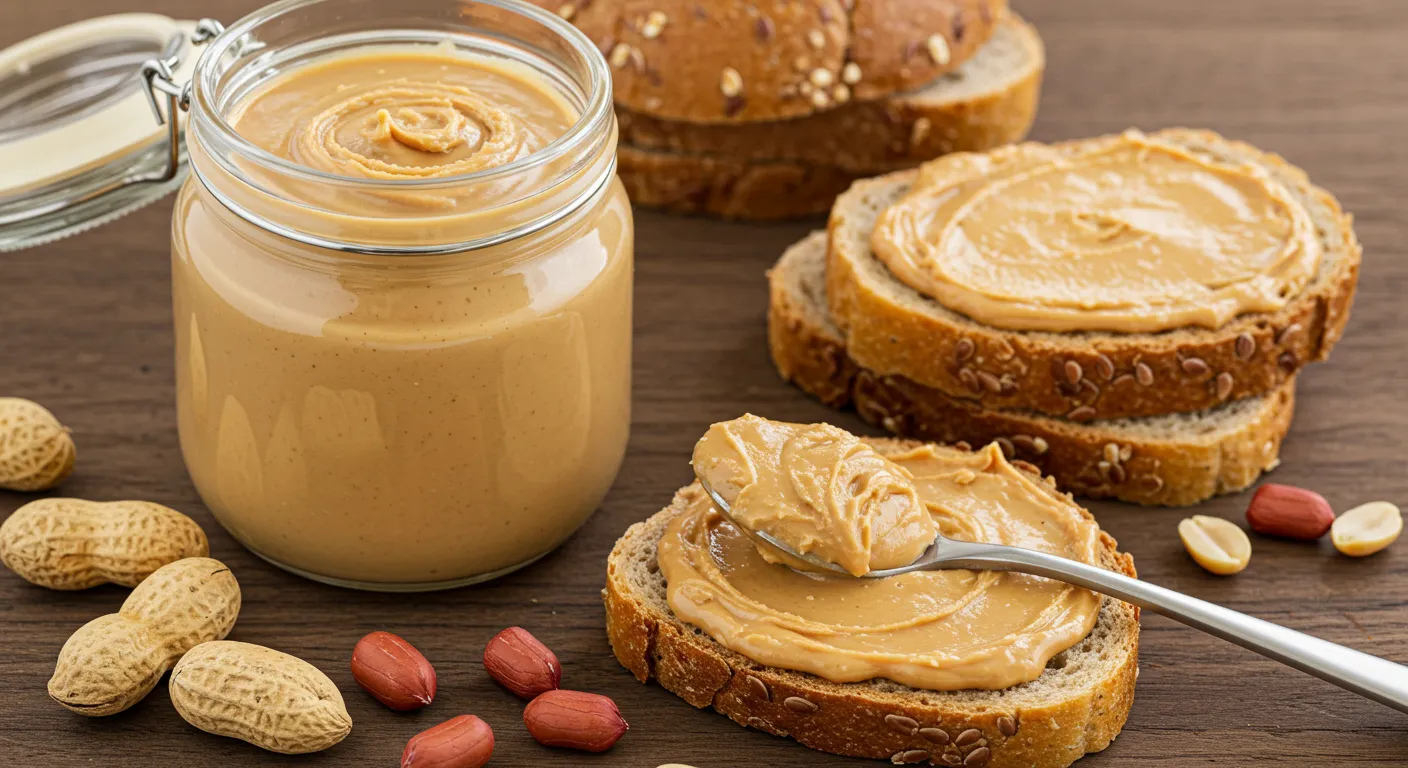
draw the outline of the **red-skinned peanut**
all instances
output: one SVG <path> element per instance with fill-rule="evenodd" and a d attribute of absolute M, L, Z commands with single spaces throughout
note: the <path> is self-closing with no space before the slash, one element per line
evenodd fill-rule
<path fill-rule="evenodd" d="M 412 645 L 397 635 L 378 630 L 363 637 L 354 648 L 351 665 L 354 678 L 361 687 L 386 706 L 396 711 L 407 711 L 423 708 L 433 701 L 437 688 L 436 673 L 426 658 Z"/>

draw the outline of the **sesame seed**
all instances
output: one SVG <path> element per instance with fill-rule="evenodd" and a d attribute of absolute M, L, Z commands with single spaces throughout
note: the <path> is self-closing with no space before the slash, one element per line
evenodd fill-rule
<path fill-rule="evenodd" d="M 811 71 L 808 78 L 812 84 L 820 88 L 829 87 L 834 81 L 834 76 L 829 70 L 822 68 L 818 68 Z"/>
<path fill-rule="evenodd" d="M 826 42 L 825 36 L 821 30 L 817 29 L 812 29 L 807 32 L 807 39 L 809 43 L 813 48 L 820 49 L 824 47 Z"/>
<path fill-rule="evenodd" d="M 922 143 L 929 134 L 931 129 L 931 122 L 928 118 L 920 117 L 913 124 L 911 135 L 911 145 L 916 146 Z"/>
<path fill-rule="evenodd" d="M 557 11 L 558 15 L 565 20 L 570 20 L 575 16 L 577 9 L 575 5 L 569 3 L 560 6 Z"/>
<path fill-rule="evenodd" d="M 839 104 L 849 101 L 851 97 L 851 90 L 846 84 L 837 84 L 832 92 L 833 99 Z"/>
<path fill-rule="evenodd" d="M 613 68 L 621 68 L 631 59 L 631 47 L 624 43 L 620 43 L 613 48 L 610 55 L 610 62 Z"/>
<path fill-rule="evenodd" d="M 842 81 L 849 85 L 853 85 L 859 82 L 862 77 L 862 71 L 858 64 L 854 62 L 848 62 L 842 70 Z"/>
<path fill-rule="evenodd" d="M 726 67 L 721 71 L 720 89 L 724 96 L 731 98 L 737 96 L 741 93 L 743 86 L 743 81 L 741 76 L 737 70 L 731 67 Z"/>
<path fill-rule="evenodd" d="M 930 57 L 936 65 L 943 66 L 948 64 L 951 58 L 951 54 L 947 41 L 942 35 L 934 34 L 929 37 L 925 44 Z"/>
<path fill-rule="evenodd" d="M 647 15 L 641 30 L 641 34 L 647 39 L 655 39 L 663 30 L 669 18 L 662 12 L 658 11 L 652 11 Z"/>
<path fill-rule="evenodd" d="M 814 106 L 818 108 L 823 108 L 830 105 L 830 100 L 828 94 L 822 90 L 816 90 L 811 95 L 811 101 Z"/>

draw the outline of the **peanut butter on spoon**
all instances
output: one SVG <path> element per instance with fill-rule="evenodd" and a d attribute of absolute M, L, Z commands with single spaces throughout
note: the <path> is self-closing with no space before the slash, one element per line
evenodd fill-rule
<path fill-rule="evenodd" d="M 826 424 L 794 425 L 748 416 L 713 425 L 695 447 L 693 462 L 697 473 L 730 502 L 730 516 L 737 525 L 768 534 L 799 553 L 808 554 L 837 565 L 858 578 L 872 571 L 901 567 L 916 561 L 940 532 L 914 487 L 912 474 L 848 432 Z M 760 552 L 767 561 L 808 568 L 778 549 L 760 542 Z"/>

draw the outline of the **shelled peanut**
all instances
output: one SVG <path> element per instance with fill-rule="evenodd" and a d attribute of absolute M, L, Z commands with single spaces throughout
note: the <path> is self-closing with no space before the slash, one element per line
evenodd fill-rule
<path fill-rule="evenodd" d="M 405 711 L 420 709 L 432 703 L 437 690 L 437 677 L 434 669 L 426 658 L 416 648 L 399 636 L 388 632 L 378 631 L 364 636 L 355 646 L 351 662 L 351 670 L 357 683 L 381 703 L 394 710 Z"/>
<path fill-rule="evenodd" d="M 461 715 L 423 731 L 410 739 L 403 751 L 400 768 L 482 768 L 492 757 L 495 741 L 492 729 L 481 719 L 472 715 Z"/>
<path fill-rule="evenodd" d="M 209 544 L 203 529 L 188 517 L 172 509 L 145 501 L 96 502 L 64 498 L 48 498 L 34 501 L 15 511 L 0 527 L 0 562 L 31 583 L 56 590 L 79 590 L 110 582 L 134 588 L 160 567 L 181 559 L 209 555 Z"/>
<path fill-rule="evenodd" d="M 0 488 L 24 492 L 42 491 L 56 487 L 73 472 L 76 459 L 76 448 L 68 430 L 48 410 L 34 402 L 20 398 L 0 397 Z"/>
<path fill-rule="evenodd" d="M 172 671 L 169 686 L 171 700 L 180 716 L 192 725 L 208 733 L 239 739 L 269 751 L 286 754 L 301 754 L 324 750 L 345 739 L 353 726 L 339 690 L 326 675 L 309 663 L 288 654 L 257 645 L 223 640 L 200 644 L 184 655 Z"/>
<path fill-rule="evenodd" d="M 523 714 L 525 725 L 534 739 L 545 746 L 568 748 L 592 752 L 601 752 L 611 748 L 629 728 L 612 699 L 603 695 L 567 690 L 552 690 L 535 697 L 525 708 Z"/>
<path fill-rule="evenodd" d="M 1343 554 L 1354 557 L 1364 557 L 1383 550 L 1399 538 L 1403 528 L 1402 516 L 1398 507 L 1390 502 L 1376 501 L 1360 505 L 1343 513 L 1334 522 L 1331 529 L 1331 535 L 1334 546 Z"/>
<path fill-rule="evenodd" d="M 501 685 L 520 698 L 530 700 L 541 694 L 559 687 L 562 675 L 561 666 L 555 654 L 528 631 L 520 627 L 510 627 L 496 634 L 486 646 L 483 661 L 486 671 Z"/>
<path fill-rule="evenodd" d="M 99 617 L 78 629 L 62 647 L 48 689 L 50 697 L 69 710 L 88 716 L 104 716 L 123 711 L 144 698 L 178 659 L 200 643 L 224 638 L 234 626 L 241 604 L 240 586 L 228 568 L 216 559 L 200 557 L 179 560 L 158 569 L 132 591 L 117 613 Z"/>
<path fill-rule="evenodd" d="M 1195 515 L 1181 521 L 1178 526 L 1178 534 L 1189 554 L 1201 567 L 1216 575 L 1233 575 L 1245 569 L 1251 556 L 1251 544 L 1246 534 L 1234 524 L 1224 519 L 1201 515 Z"/>

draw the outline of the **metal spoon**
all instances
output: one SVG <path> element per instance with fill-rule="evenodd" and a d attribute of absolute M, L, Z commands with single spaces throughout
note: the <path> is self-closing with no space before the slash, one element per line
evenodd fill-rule
<path fill-rule="evenodd" d="M 1408 714 L 1408 667 L 1117 573 L 1047 553 L 1010 546 L 953 540 L 940 536 L 914 563 L 903 567 L 871 572 L 860 578 L 886 578 L 916 571 L 958 569 L 1011 571 L 1049 578 L 1092 590 L 1157 613 L 1229 641 Z M 735 526 L 748 535 L 817 570 L 850 579 L 855 577 L 837 565 L 797 551 L 766 532 L 753 530 L 735 522 Z M 720 511 L 733 522 L 729 505 L 702 477 L 698 480 Z"/>

